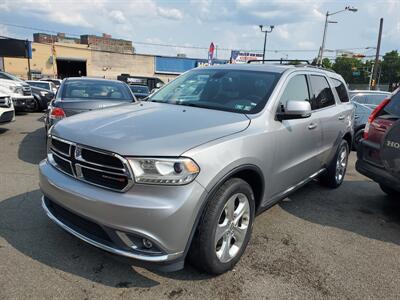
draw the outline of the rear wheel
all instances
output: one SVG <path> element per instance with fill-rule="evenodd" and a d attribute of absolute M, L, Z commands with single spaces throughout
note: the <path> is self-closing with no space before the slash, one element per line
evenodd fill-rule
<path fill-rule="evenodd" d="M 225 182 L 218 190 L 212 198 L 207 206 L 198 226 L 195 236 L 190 249 L 189 258 L 190 262 L 199 269 L 212 274 L 220 274 L 232 269 L 239 260 L 246 248 L 250 238 L 253 221 L 255 213 L 255 206 L 254 195 L 252 190 L 248 183 L 241 179 L 233 178 Z"/>
<path fill-rule="evenodd" d="M 383 184 L 380 184 L 380 186 L 381 190 L 389 196 L 392 197 L 398 197 L 400 196 L 400 192 L 399 192 L 388 186 Z"/>
<path fill-rule="evenodd" d="M 339 187 L 342 183 L 344 179 L 347 167 L 349 150 L 349 146 L 346 140 L 342 140 L 340 145 L 334 158 L 328 167 L 327 171 L 323 174 L 320 178 L 321 183 L 331 188 L 335 188 Z"/>

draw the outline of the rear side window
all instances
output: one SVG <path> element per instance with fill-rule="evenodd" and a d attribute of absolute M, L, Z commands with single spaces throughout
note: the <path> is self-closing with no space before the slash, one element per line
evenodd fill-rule
<path fill-rule="evenodd" d="M 389 115 L 394 116 L 398 118 L 400 118 L 400 90 L 398 90 L 397 93 L 392 96 L 390 102 L 384 108 L 381 114 L 379 115 Z"/>
<path fill-rule="evenodd" d="M 324 76 L 312 75 L 310 76 L 311 80 L 311 84 L 313 91 L 313 95 L 315 103 L 315 107 L 312 109 L 318 109 L 330 106 L 335 104 L 335 102 L 333 94 L 327 80 Z"/>
<path fill-rule="evenodd" d="M 285 107 L 288 101 L 309 101 L 310 103 L 310 99 L 308 87 L 307 80 L 305 75 L 298 75 L 291 78 L 284 91 L 279 102 Z"/>
<path fill-rule="evenodd" d="M 349 102 L 349 96 L 346 88 L 344 83 L 342 81 L 332 78 L 331 78 L 334 88 L 335 88 L 341 102 Z"/>

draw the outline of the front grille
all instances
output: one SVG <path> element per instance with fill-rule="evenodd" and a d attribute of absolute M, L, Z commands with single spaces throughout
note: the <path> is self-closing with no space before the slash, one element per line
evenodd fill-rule
<path fill-rule="evenodd" d="M 48 156 L 50 163 L 61 171 L 78 179 L 95 185 L 101 187 L 112 190 L 122 192 L 126 191 L 133 183 L 133 177 L 129 167 L 123 158 L 113 153 L 95 149 L 60 139 L 56 137 L 49 137 L 49 154 Z"/>
<path fill-rule="evenodd" d="M 45 197 L 45 202 L 46 206 L 53 215 L 63 223 L 69 227 L 80 233 L 90 237 L 94 240 L 101 240 L 104 244 L 104 240 L 107 243 L 112 243 L 110 238 L 105 231 L 101 226 L 87 219 L 75 214 L 52 201 Z"/>
<path fill-rule="evenodd" d="M 31 96 L 31 91 L 23 91 L 23 95 L 26 96 Z"/>
<path fill-rule="evenodd" d="M 124 168 L 123 164 L 120 159 L 116 158 L 118 157 L 111 156 L 107 154 L 103 154 L 98 152 L 87 149 L 82 149 L 81 154 L 81 155 L 84 160 L 103 165 L 118 168 Z"/>

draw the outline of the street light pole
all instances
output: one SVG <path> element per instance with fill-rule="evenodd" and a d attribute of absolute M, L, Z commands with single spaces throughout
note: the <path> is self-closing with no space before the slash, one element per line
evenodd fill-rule
<path fill-rule="evenodd" d="M 346 11 L 357 12 L 357 9 L 353 7 L 348 6 L 344 8 L 346 9 L 341 10 L 331 13 L 330 14 L 328 10 L 326 13 L 326 15 L 324 29 L 323 35 L 322 44 L 320 48 L 319 55 L 318 54 L 317 64 L 320 65 L 322 64 L 324 49 L 325 51 L 325 44 L 327 31 L 328 23 L 338 23 L 334 21 L 329 21 L 329 16 L 330 16 Z"/>
<path fill-rule="evenodd" d="M 265 60 L 266 44 L 267 38 L 267 34 L 272 32 L 274 28 L 274 25 L 264 26 L 266 25 L 259 25 L 261 32 L 265 33 L 264 34 L 264 40 L 263 57 L 263 63 L 265 63 L 264 60 Z M 264 28 L 264 27 L 266 27 L 265 31 Z"/>

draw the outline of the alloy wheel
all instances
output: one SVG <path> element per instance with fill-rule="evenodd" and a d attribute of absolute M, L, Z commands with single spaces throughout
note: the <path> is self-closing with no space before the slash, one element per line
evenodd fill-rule
<path fill-rule="evenodd" d="M 226 263 L 233 259 L 239 252 L 244 242 L 250 223 L 250 207 L 248 197 L 241 193 L 236 193 L 228 199 L 220 215 L 215 234 L 215 249 L 217 257 L 222 263 Z"/>
<path fill-rule="evenodd" d="M 342 146 L 339 152 L 339 153 L 336 164 L 336 171 L 335 178 L 338 183 L 342 182 L 343 179 L 345 175 L 347 165 L 348 157 L 347 148 L 346 146 Z"/>

